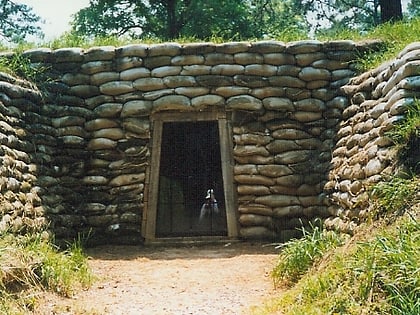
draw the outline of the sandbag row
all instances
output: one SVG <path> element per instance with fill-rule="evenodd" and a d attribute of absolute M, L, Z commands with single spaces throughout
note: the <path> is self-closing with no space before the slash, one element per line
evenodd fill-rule
<path fill-rule="evenodd" d="M 58 237 L 73 237 L 79 232 L 90 233 L 106 242 L 111 239 L 138 243 L 141 239 L 141 222 L 143 218 L 145 191 L 149 172 L 158 172 L 150 169 L 153 117 L 163 112 L 223 112 L 228 118 L 233 130 L 234 183 L 237 188 L 239 234 L 245 238 L 272 237 L 286 239 L 296 234 L 296 228 L 318 217 L 326 217 L 327 200 L 322 188 L 326 181 L 337 127 L 349 102 L 339 88 L 348 82 L 355 72 L 354 61 L 356 56 L 365 50 L 376 48 L 378 42 L 359 44 L 350 41 L 304 41 L 289 43 L 265 41 L 256 43 L 242 42 L 220 44 L 206 43 L 185 44 L 167 43 L 152 45 L 135 44 L 121 47 L 63 48 L 59 49 L 37 48 L 24 52 L 24 56 L 30 59 L 32 66 L 47 69 L 46 76 L 51 79 L 44 83 L 43 99 L 39 101 L 39 119 L 45 119 L 33 136 L 39 138 L 34 153 L 37 167 L 44 170 L 38 176 L 43 198 L 42 205 L 53 220 L 52 226 Z"/>
<path fill-rule="evenodd" d="M 55 132 L 48 124 L 49 120 L 42 117 L 39 105 L 41 98 L 40 92 L 31 84 L 4 73 L 0 73 L 0 233 L 9 231 L 17 233 L 22 233 L 44 229 L 47 225 L 46 213 L 42 200 L 47 193 L 38 185 L 37 177 L 42 173 L 41 164 L 48 164 L 50 160 L 50 150 L 44 146 L 44 136 L 48 137 L 49 132 Z M 46 132 L 38 132 L 40 128 Z M 55 140 L 54 134 L 50 137 Z"/>
<path fill-rule="evenodd" d="M 129 130 L 113 111 L 115 107 L 110 107 L 103 111 L 95 111 L 85 104 L 85 100 L 79 96 L 73 95 L 69 86 L 59 83 L 63 93 L 59 98 L 52 92 L 57 89 L 57 84 L 51 84 L 47 86 L 50 97 L 45 107 L 50 107 L 51 124 L 57 131 L 57 154 L 54 159 L 58 170 L 52 179 L 57 185 L 58 194 L 63 199 L 54 209 L 58 219 L 54 230 L 62 237 L 68 237 L 76 231 L 84 233 L 94 238 L 107 238 L 111 235 L 120 233 L 129 239 L 132 234 L 140 234 L 143 194 L 146 167 L 148 163 L 149 151 L 147 144 L 150 137 L 137 130 Z"/>
<path fill-rule="evenodd" d="M 406 47 L 397 58 L 373 70 L 351 80 L 350 84 L 343 87 L 343 91 L 351 98 L 351 105 L 343 111 L 344 119 L 337 134 L 338 140 L 334 150 L 332 160 L 333 168 L 329 176 L 329 180 L 325 188 L 334 202 L 328 209 L 332 217 L 326 222 L 330 227 L 339 226 L 345 230 L 352 230 L 360 220 L 364 220 L 368 215 L 369 188 L 376 183 L 398 173 L 398 157 L 393 143 L 387 134 L 394 126 L 402 121 L 407 110 L 420 96 L 420 43 L 416 42 Z"/>

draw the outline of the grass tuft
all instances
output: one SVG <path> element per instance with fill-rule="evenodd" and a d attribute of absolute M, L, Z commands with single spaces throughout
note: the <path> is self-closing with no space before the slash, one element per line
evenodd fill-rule
<path fill-rule="evenodd" d="M 380 182 L 373 186 L 372 191 L 372 201 L 374 204 L 375 212 L 374 210 L 375 215 L 401 215 L 416 202 L 416 194 L 419 189 L 418 185 L 419 185 L 418 181 L 415 177 L 407 178 L 402 178 L 396 176 L 385 182 Z"/>
<path fill-rule="evenodd" d="M 49 67 L 39 64 L 32 64 L 29 58 L 23 55 L 22 51 L 17 51 L 11 54 L 0 57 L 0 72 L 4 72 L 31 82 L 40 83 L 51 80 L 45 75 Z"/>
<path fill-rule="evenodd" d="M 253 309 L 253 314 L 294 314 L 376 314 L 409 315 L 420 314 L 420 224 L 411 218 L 407 219 L 398 228 L 394 226 L 385 228 L 372 238 L 371 235 L 364 235 L 364 240 L 359 242 L 350 242 L 322 260 L 322 265 L 314 266 L 310 272 L 304 274 L 299 282 L 293 287 L 285 291 L 276 299 L 268 301 L 263 307 Z"/>
<path fill-rule="evenodd" d="M 311 226 L 310 230 L 303 228 L 303 237 L 299 239 L 295 239 L 283 244 L 281 254 L 280 252 L 278 263 L 271 273 L 275 287 L 282 285 L 290 286 L 298 281 L 312 266 L 315 262 L 327 252 L 332 249 L 343 244 L 344 237 L 334 231 L 327 231 L 317 226 Z"/>
<path fill-rule="evenodd" d="M 381 201 L 373 206 L 385 204 L 393 214 L 399 204 L 393 203 L 400 199 L 406 199 L 400 203 L 406 213 L 392 221 L 381 218 L 377 221 L 363 224 L 352 238 L 342 241 L 341 235 L 334 235 L 331 241 L 325 241 L 320 230 L 306 236 L 302 239 L 289 242 L 279 255 L 279 261 L 273 272 L 273 276 L 278 277 L 278 284 L 285 279 L 290 286 L 279 292 L 279 297 L 268 301 L 263 306 L 252 309 L 252 314 L 310 315 L 315 314 L 374 314 L 409 315 L 420 314 L 420 224 L 418 220 L 420 216 L 419 200 L 420 178 L 414 177 L 401 184 L 400 179 L 394 178 L 385 194 L 375 196 Z M 410 196 L 396 192 L 403 185 L 409 185 Z M 392 201 L 388 200 L 394 190 L 395 197 Z M 319 243 L 332 244 L 331 247 Z M 315 248 L 325 248 L 325 250 L 319 250 Z M 288 278 L 290 272 L 293 276 Z"/>
<path fill-rule="evenodd" d="M 45 233 L 21 236 L 9 234 L 0 235 L 0 312 L 6 314 L 15 314 L 26 313 L 30 311 L 36 306 L 37 294 L 43 290 L 51 291 L 63 296 L 71 296 L 74 291 L 90 286 L 94 279 L 87 263 L 87 259 L 83 252 L 79 242 L 71 243 L 66 250 L 60 251 L 45 235 Z"/>
<path fill-rule="evenodd" d="M 372 241 L 360 243 L 355 254 L 349 263 L 349 268 L 353 273 L 359 288 L 358 292 L 361 300 L 368 303 L 377 302 L 378 298 L 383 298 L 392 314 L 420 314 L 420 223 L 413 219 L 409 219 L 399 226 L 386 230 L 375 237 Z"/>
<path fill-rule="evenodd" d="M 404 120 L 399 123 L 395 125 L 393 129 L 387 132 L 387 134 L 396 145 L 404 145 L 408 143 L 412 137 L 419 138 L 420 136 L 420 100 L 414 99 L 407 99 L 406 110 L 404 116 Z"/>

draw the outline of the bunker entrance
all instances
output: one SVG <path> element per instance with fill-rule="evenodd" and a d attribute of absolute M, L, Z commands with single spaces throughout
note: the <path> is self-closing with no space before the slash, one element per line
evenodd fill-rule
<path fill-rule="evenodd" d="M 156 237 L 218 236 L 227 236 L 228 234 L 221 155 L 219 125 L 217 121 L 190 121 L 188 122 L 163 122 L 162 129 L 160 155 L 159 180 L 157 202 L 156 225 Z"/>

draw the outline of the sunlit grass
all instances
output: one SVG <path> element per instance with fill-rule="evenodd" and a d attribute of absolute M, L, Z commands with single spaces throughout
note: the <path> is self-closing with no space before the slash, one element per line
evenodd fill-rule
<path fill-rule="evenodd" d="M 94 279 L 87 263 L 87 258 L 83 252 L 80 242 L 70 243 L 67 249 L 61 250 L 52 244 L 51 240 L 44 233 L 21 236 L 6 233 L 0 236 L 0 314 L 26 314 L 32 311 L 36 306 L 38 293 L 44 290 L 51 291 L 63 296 L 70 296 L 76 291 L 90 286 Z"/>
<path fill-rule="evenodd" d="M 252 314 L 256 315 L 273 314 L 292 315 L 305 314 L 382 314 L 409 315 L 420 314 L 420 223 L 412 216 L 406 216 L 391 226 L 386 221 L 375 228 L 367 226 L 345 244 L 317 261 L 292 288 L 279 290 L 279 297 L 269 300 L 263 306 L 252 309 Z"/>
<path fill-rule="evenodd" d="M 359 62 L 360 71 L 371 69 L 376 67 L 385 61 L 395 58 L 401 50 L 409 44 L 420 40 L 418 36 L 420 32 L 420 18 L 413 18 L 394 23 L 385 23 L 365 32 L 356 31 L 352 29 L 344 27 L 340 29 L 329 30 L 325 30 L 315 35 L 315 39 L 323 41 L 336 40 L 347 40 L 360 41 L 376 39 L 385 42 L 382 50 L 375 52 L 370 52 L 360 57 Z M 21 51 L 27 49 L 38 47 L 48 47 L 54 49 L 69 47 L 76 47 L 87 48 L 95 46 L 121 46 L 129 44 L 145 44 L 162 43 L 163 39 L 155 38 L 133 39 L 126 37 L 106 36 L 108 37 L 82 37 L 70 32 L 63 34 L 59 37 L 51 41 L 38 44 L 30 43 L 25 43 L 21 44 L 16 48 Z M 292 27 L 282 30 L 278 30 L 275 36 L 272 36 L 268 39 L 272 39 L 286 42 L 309 39 L 309 34 L 304 34 L 298 29 Z M 203 42 L 203 40 L 192 37 L 175 39 L 174 42 L 187 43 Z M 228 40 L 216 37 L 212 37 L 205 41 L 216 43 L 228 42 Z M 268 38 L 253 38 L 243 40 L 254 41 L 265 40 Z M 4 46 L 0 46 L 0 52 L 11 48 Z"/>
<path fill-rule="evenodd" d="M 299 239 L 295 239 L 283 244 L 281 252 L 278 259 L 278 263 L 272 272 L 272 276 L 275 287 L 284 286 L 289 286 L 295 283 L 325 254 L 330 250 L 343 244 L 345 237 L 333 231 L 328 231 L 324 230 L 318 226 L 314 226 L 309 230 L 303 228 L 303 237 Z"/>

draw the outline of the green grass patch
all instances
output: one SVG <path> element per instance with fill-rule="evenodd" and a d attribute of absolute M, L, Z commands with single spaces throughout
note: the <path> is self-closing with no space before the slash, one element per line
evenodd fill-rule
<path fill-rule="evenodd" d="M 411 218 L 407 218 L 398 226 L 386 227 L 371 239 L 371 235 L 365 235 L 365 239 L 358 242 L 354 241 L 337 250 L 327 258 L 324 257 L 321 264 L 312 267 L 295 286 L 282 293 L 279 298 L 267 302 L 264 306 L 253 310 L 253 314 L 282 314 L 287 315 L 310 314 L 378 314 L 409 315 L 420 314 L 420 224 Z"/>
<path fill-rule="evenodd" d="M 371 69 L 372 68 L 387 60 L 391 60 L 409 44 L 415 42 L 419 41 L 418 35 L 420 31 L 420 18 L 412 18 L 414 19 L 404 20 L 399 22 L 393 23 L 388 23 L 382 24 L 368 32 L 366 37 L 372 39 L 381 39 L 385 41 L 387 48 L 388 49 L 378 56 L 380 57 L 377 65 L 372 65 Z"/>
<path fill-rule="evenodd" d="M 395 144 L 400 145 L 404 145 L 408 144 L 411 138 L 420 138 L 420 100 L 414 99 L 407 99 L 406 110 L 403 121 L 395 126 L 392 130 L 388 131 L 387 134 Z"/>
<path fill-rule="evenodd" d="M 303 228 L 303 234 L 302 238 L 292 240 L 283 244 L 281 252 L 279 256 L 278 263 L 271 273 L 275 287 L 284 286 L 289 286 L 298 281 L 313 265 L 320 258 L 327 252 L 333 248 L 342 245 L 344 240 L 343 236 L 333 231 L 327 231 L 318 226 L 311 226 L 310 230 Z"/>
<path fill-rule="evenodd" d="M 419 189 L 419 180 L 415 177 L 408 178 L 394 177 L 388 181 L 380 182 L 372 187 L 372 202 L 374 203 L 375 215 L 401 215 L 416 202 L 416 193 Z"/>
<path fill-rule="evenodd" d="M 359 244 L 354 256 L 349 263 L 349 269 L 353 272 L 353 276 L 357 282 L 358 294 L 362 302 L 366 302 L 373 303 L 378 302 L 381 297 L 385 299 L 391 314 L 406 315 L 420 314 L 420 223 L 413 219 L 408 220 L 392 229 L 388 229 L 378 235 L 371 241 Z"/>
<path fill-rule="evenodd" d="M 273 277 L 280 277 L 280 282 L 285 278 L 290 287 L 284 287 L 279 292 L 279 297 L 269 300 L 263 306 L 252 309 L 252 314 L 312 315 L 341 314 L 374 314 L 409 315 L 420 314 L 420 221 L 419 193 L 420 187 L 420 177 L 414 177 L 401 182 L 399 178 L 381 185 L 389 185 L 386 189 L 382 187 L 382 194 L 376 196 L 380 202 L 374 205 L 381 207 L 383 203 L 393 214 L 399 206 L 404 208 L 404 214 L 391 221 L 382 218 L 374 222 L 365 223 L 352 238 L 348 238 L 343 244 L 334 240 L 343 240 L 340 236 L 334 235 L 331 241 L 326 241 L 318 231 L 307 235 L 302 239 L 292 241 L 280 252 L 278 265 L 274 268 Z M 313 250 L 316 248 L 325 248 L 325 250 Z M 320 245 L 320 243 L 330 244 L 332 245 Z M 405 192 L 400 194 L 399 189 Z M 388 199 L 394 194 L 392 200 Z M 401 189 L 402 185 L 407 187 Z"/>
<path fill-rule="evenodd" d="M 18 50 L 13 53 L 0 57 L 0 71 L 29 81 L 35 83 L 42 85 L 43 82 L 52 81 L 46 75 L 48 67 L 41 64 L 32 64 L 29 58 L 23 55 L 23 51 Z"/>
<path fill-rule="evenodd" d="M 359 71 L 362 72 L 375 68 L 386 61 L 394 59 L 408 44 L 419 41 L 418 35 L 420 31 L 420 18 L 407 19 L 393 23 L 384 23 L 366 32 L 355 31 L 344 27 L 340 29 L 330 30 L 326 30 L 316 35 L 318 39 L 322 41 L 335 40 L 351 40 L 355 41 L 376 40 L 381 40 L 385 43 L 379 51 L 367 52 L 358 58 Z"/>
<path fill-rule="evenodd" d="M 412 173 L 419 174 L 420 172 L 420 100 L 412 98 L 408 98 L 404 103 L 406 110 L 404 114 L 404 118 L 395 125 L 394 128 L 387 132 L 386 134 L 394 143 L 399 154 L 399 158 Z"/>
<path fill-rule="evenodd" d="M 380 51 L 372 52 L 368 52 L 359 58 L 358 62 L 360 71 L 364 71 L 375 68 L 385 61 L 394 59 L 408 44 L 419 40 L 418 35 L 420 31 L 420 18 L 407 19 L 394 23 L 388 23 L 382 24 L 368 31 L 363 32 L 344 27 L 337 29 L 324 30 L 316 34 L 314 38 L 322 41 L 339 40 L 347 40 L 361 41 L 374 39 L 383 41 L 384 45 Z M 20 44 L 17 49 L 21 51 L 37 47 L 48 47 L 54 49 L 72 47 L 88 48 L 94 46 L 121 46 L 129 44 L 142 44 L 160 43 L 164 40 L 157 38 L 149 38 L 136 40 L 125 37 L 108 36 L 106 37 L 82 37 L 70 32 L 68 32 L 51 41 L 39 44 L 29 43 Z M 298 29 L 292 27 L 287 29 L 278 31 L 273 39 L 287 42 L 308 39 L 308 34 L 304 34 Z M 179 38 L 173 41 L 181 43 L 190 43 L 199 42 L 203 41 L 192 37 L 190 38 Z M 227 41 L 221 38 L 214 37 L 209 40 L 215 43 L 222 43 Z M 9 49 L 8 47 L 0 46 L 0 50 L 5 50 Z M 249 41 L 257 41 L 262 39 L 256 38 Z"/>
<path fill-rule="evenodd" d="M 52 244 L 50 240 L 43 233 L 39 234 L 21 236 L 9 234 L 0 235 L 0 313 L 5 314 L 25 314 L 33 310 L 36 305 L 37 293 L 47 290 L 63 296 L 71 296 L 75 291 L 90 286 L 94 278 L 88 266 L 86 257 L 79 242 L 71 243 L 66 250 L 61 250 Z"/>

